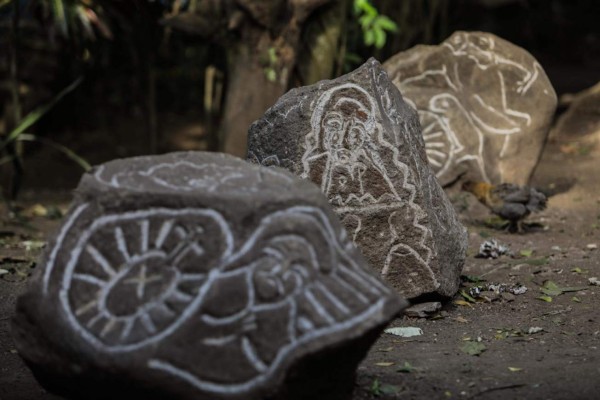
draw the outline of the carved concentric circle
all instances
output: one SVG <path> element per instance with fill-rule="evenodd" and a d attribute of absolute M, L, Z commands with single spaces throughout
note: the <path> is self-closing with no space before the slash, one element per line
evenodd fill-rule
<path fill-rule="evenodd" d="M 69 318 L 86 339 L 107 349 L 124 351 L 138 348 L 172 333 L 202 301 L 202 293 L 206 291 L 211 282 L 211 271 L 217 272 L 222 260 L 230 254 L 232 249 L 231 234 L 221 215 L 212 210 L 183 210 L 151 209 L 142 211 L 100 217 L 83 233 L 73 251 L 73 256 L 65 272 L 61 294 L 61 300 Z"/>

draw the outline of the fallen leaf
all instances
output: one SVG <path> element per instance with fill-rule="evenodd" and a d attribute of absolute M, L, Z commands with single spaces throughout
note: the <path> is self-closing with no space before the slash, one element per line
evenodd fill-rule
<path fill-rule="evenodd" d="M 402 337 L 409 337 L 422 335 L 423 333 L 422 329 L 417 327 L 397 327 L 393 328 L 389 328 L 384 331 L 386 333 Z"/>
<path fill-rule="evenodd" d="M 42 241 L 29 240 L 21 242 L 21 246 L 25 248 L 25 250 L 29 252 L 29 251 L 38 250 L 43 248 L 46 246 L 46 242 Z"/>
<path fill-rule="evenodd" d="M 461 316 L 459 316 L 455 318 L 455 321 L 463 323 L 468 323 L 469 321 L 465 318 Z"/>
<path fill-rule="evenodd" d="M 476 283 L 485 282 L 486 280 L 480 277 L 481 276 L 471 275 L 462 275 L 461 274 L 460 279 L 465 282 Z"/>
<path fill-rule="evenodd" d="M 43 217 L 47 216 L 48 212 L 47 208 L 40 204 L 36 204 L 23 211 L 23 214 L 26 216 L 31 217 L 35 216 L 39 217 Z"/>
<path fill-rule="evenodd" d="M 570 299 L 574 302 L 581 303 L 581 299 L 575 296 Z"/>
<path fill-rule="evenodd" d="M 0 268 L 0 275 L 8 274 L 9 272 L 9 270 L 4 269 Z"/>
<path fill-rule="evenodd" d="M 405 362 L 404 365 L 396 370 L 397 372 L 406 373 L 410 373 L 416 370 L 417 369 L 408 362 Z"/>
<path fill-rule="evenodd" d="M 546 280 L 543 284 L 543 285 L 540 289 L 540 291 L 549 296 L 557 296 L 561 294 L 562 294 L 562 290 L 560 289 L 556 283 L 550 280 Z"/>
<path fill-rule="evenodd" d="M 546 295 L 542 295 L 542 296 L 537 297 L 537 299 L 542 300 L 546 302 L 552 302 L 552 297 Z"/>
<path fill-rule="evenodd" d="M 542 332 L 544 331 L 544 329 L 540 327 L 530 327 L 527 332 L 530 335 Z"/>
<path fill-rule="evenodd" d="M 468 302 L 464 300 L 455 300 L 453 303 L 457 305 L 472 307 L 470 308 L 474 307 Z"/>
<path fill-rule="evenodd" d="M 531 257 L 533 253 L 533 250 L 531 249 L 524 249 L 520 251 L 520 255 L 526 257 Z"/>
<path fill-rule="evenodd" d="M 461 348 L 461 352 L 462 351 L 467 354 L 473 356 L 478 356 L 482 353 L 487 350 L 486 346 L 483 343 L 470 341 L 470 342 L 465 343 Z"/>
<path fill-rule="evenodd" d="M 394 362 L 378 362 L 376 363 L 375 364 L 375 365 L 384 367 L 388 367 L 394 365 Z"/>
<path fill-rule="evenodd" d="M 581 268 L 577 267 L 574 268 L 570 271 L 576 273 L 580 274 L 584 272 L 583 271 Z"/>
<path fill-rule="evenodd" d="M 548 264 L 548 262 L 549 262 L 547 257 L 541 257 L 543 258 L 533 259 L 521 259 L 512 263 L 513 264 L 526 264 L 530 265 L 537 266 Z"/>
<path fill-rule="evenodd" d="M 508 367 L 509 371 L 513 372 L 517 372 L 522 371 L 522 368 L 514 367 Z"/>
<path fill-rule="evenodd" d="M 540 291 L 549 296 L 557 296 L 567 292 L 575 292 L 588 289 L 584 286 L 576 287 L 559 287 L 554 281 L 546 280 L 540 290 Z"/>
<path fill-rule="evenodd" d="M 377 377 L 373 382 L 372 386 L 371 387 L 371 392 L 374 396 L 378 397 L 382 395 L 383 394 L 393 394 L 399 392 L 399 388 L 396 386 L 385 384 L 380 383 L 379 379 Z"/>
<path fill-rule="evenodd" d="M 460 295 L 468 301 L 472 303 L 476 303 L 476 300 L 464 290 L 461 290 L 460 293 Z"/>

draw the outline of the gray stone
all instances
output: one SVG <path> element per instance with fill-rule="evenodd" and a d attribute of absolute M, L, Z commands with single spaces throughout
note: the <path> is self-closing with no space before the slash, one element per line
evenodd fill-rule
<path fill-rule="evenodd" d="M 348 237 L 318 187 L 281 170 L 255 166 L 230 156 L 206 153 L 175 153 L 167 155 L 112 161 L 83 176 L 70 211 L 50 245 L 27 291 L 19 298 L 14 323 L 14 337 L 19 352 L 46 388 L 70 398 L 100 399 L 115 398 L 172 399 L 258 399 L 347 398 L 353 387 L 355 369 L 387 322 L 407 304 L 373 273 Z"/>
<path fill-rule="evenodd" d="M 428 165 L 423 141 L 416 112 L 406 104 L 377 61 L 372 59 L 355 71 L 332 81 L 322 81 L 314 85 L 292 90 L 285 95 L 259 120 L 250 127 L 248 160 L 265 165 L 278 165 L 318 184 L 339 216 L 352 238 L 372 266 L 405 297 L 412 298 L 425 294 L 451 296 L 457 291 L 467 244 L 466 230 L 460 223 L 453 208 Z"/>
<path fill-rule="evenodd" d="M 585 147 L 594 148 L 600 141 L 600 82 L 594 86 L 574 95 L 564 96 L 560 96 L 564 103 L 568 103 L 568 109 L 558 119 L 550 134 L 551 138 L 563 143 L 574 143 L 580 145 L 579 150 L 586 151 Z M 576 152 L 577 148 L 572 149 Z"/>
<path fill-rule="evenodd" d="M 420 45 L 394 56 L 384 63 L 384 67 L 409 104 L 418 111 L 426 144 L 428 159 L 442 185 L 450 184 L 466 172 L 469 180 L 495 183 L 508 182 L 522 185 L 527 184 L 540 157 L 556 107 L 556 95 L 545 73 L 539 63 L 525 50 L 492 34 L 481 32 L 465 32 L 457 31 L 438 46 Z"/>
<path fill-rule="evenodd" d="M 426 318 L 431 316 L 442 309 L 442 304 L 439 302 L 424 302 L 426 303 L 421 303 L 413 305 L 404 310 L 404 315 L 409 317 L 418 318 Z"/>

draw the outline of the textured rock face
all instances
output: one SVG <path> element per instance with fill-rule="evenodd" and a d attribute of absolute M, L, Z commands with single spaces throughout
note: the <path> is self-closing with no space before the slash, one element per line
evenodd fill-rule
<path fill-rule="evenodd" d="M 556 95 L 540 64 L 525 50 L 489 33 L 458 31 L 438 46 L 418 46 L 394 56 L 384 63 L 384 67 L 409 104 L 418 111 L 429 161 L 442 185 L 451 183 L 467 172 L 470 180 L 481 180 L 493 183 L 507 182 L 519 184 L 527 184 L 541 154 L 556 106 Z"/>
<path fill-rule="evenodd" d="M 38 377 L 49 389 L 74 398 L 113 398 L 244 399 L 318 398 L 315 389 L 335 398 L 343 398 L 352 390 L 354 370 L 384 325 L 405 306 L 405 302 L 369 270 L 317 187 L 282 170 L 258 167 L 232 157 L 206 153 L 177 153 L 161 156 L 112 161 L 84 176 L 77 190 L 76 199 L 26 293 L 19 298 L 13 331 L 18 349 Z M 329 369 L 338 364 L 342 367 L 332 378 Z"/>
<path fill-rule="evenodd" d="M 561 115 L 550 133 L 551 137 L 560 141 L 578 140 L 593 145 L 600 140 L 600 82 L 594 86 L 572 96 L 570 96 L 569 106 L 566 112 Z"/>
<path fill-rule="evenodd" d="M 377 61 L 371 59 L 356 71 L 332 81 L 325 81 L 288 92 L 250 128 L 248 160 L 265 165 L 279 165 L 318 184 L 369 263 L 405 297 L 412 298 L 429 292 L 451 297 L 457 290 L 467 244 L 465 229 L 458 221 L 455 212 L 428 165 L 423 141 L 416 112 L 406 104 Z"/>

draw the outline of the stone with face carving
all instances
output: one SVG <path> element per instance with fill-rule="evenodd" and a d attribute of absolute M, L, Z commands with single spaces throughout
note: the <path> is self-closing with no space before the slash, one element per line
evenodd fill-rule
<path fill-rule="evenodd" d="M 265 165 L 279 165 L 319 185 L 354 241 L 372 266 L 405 297 L 413 298 L 426 294 L 452 296 L 457 290 L 466 247 L 465 230 L 459 222 L 451 205 L 427 163 L 424 145 L 416 113 L 406 104 L 377 61 L 371 60 L 356 71 L 337 79 L 290 91 L 250 128 L 248 160 Z"/>
<path fill-rule="evenodd" d="M 450 184 L 466 173 L 466 179 L 498 183 L 505 182 L 527 184 L 540 156 L 556 106 L 556 96 L 551 84 L 539 63 L 526 51 L 492 34 L 480 32 L 459 32 L 455 33 L 437 47 L 420 45 L 394 56 L 384 63 L 384 67 L 409 104 L 418 110 L 429 161 L 442 185 Z"/>
<path fill-rule="evenodd" d="M 134 398 L 227 399 L 300 398 L 313 397 L 342 398 L 352 390 L 354 369 L 384 325 L 406 304 L 402 299 L 373 275 L 339 223 L 317 187 L 282 170 L 255 166 L 229 156 L 205 153 L 174 153 L 170 155 L 119 160 L 102 165 L 83 177 L 72 208 L 45 256 L 29 290 L 19 300 L 15 328 L 17 349 L 48 388 L 73 398 L 122 398 L 128 392 Z M 332 366 L 340 363 L 340 356 L 345 364 L 339 371 L 341 385 L 328 389 Z M 302 385 L 302 381 L 316 382 L 314 386 Z"/>

